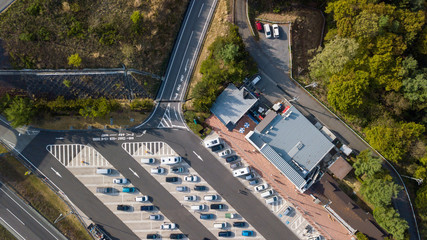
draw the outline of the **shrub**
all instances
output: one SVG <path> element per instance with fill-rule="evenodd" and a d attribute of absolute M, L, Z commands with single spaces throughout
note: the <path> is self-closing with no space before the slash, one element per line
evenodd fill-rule
<path fill-rule="evenodd" d="M 154 103 L 152 99 L 148 99 L 148 98 L 146 99 L 136 99 L 131 102 L 130 106 L 131 110 L 136 111 L 149 111 L 154 107 Z"/>
<path fill-rule="evenodd" d="M 41 12 L 41 7 L 39 3 L 35 2 L 36 3 L 32 3 L 26 10 L 27 13 L 33 16 L 38 16 Z"/>
<path fill-rule="evenodd" d="M 29 99 L 20 97 L 15 97 L 8 108 L 4 111 L 5 114 L 9 122 L 10 120 L 11 122 L 11 126 L 15 128 L 18 127 L 28 124 L 34 115 L 35 111 L 34 110 L 33 105 Z"/>
<path fill-rule="evenodd" d="M 22 41 L 34 41 L 36 40 L 36 36 L 33 33 L 25 32 L 23 33 L 22 33 L 19 35 L 19 39 Z"/>
<path fill-rule="evenodd" d="M 357 232 L 356 235 L 357 239 L 360 240 L 369 240 L 369 239 L 366 235 L 361 232 Z"/>
<path fill-rule="evenodd" d="M 68 59 L 68 64 L 75 67 L 79 67 L 81 64 L 82 60 L 79 55 L 78 53 L 71 55 Z"/>
<path fill-rule="evenodd" d="M 71 82 L 69 80 L 65 79 L 64 81 L 63 79 L 63 84 L 68 88 L 70 88 L 71 84 Z"/>

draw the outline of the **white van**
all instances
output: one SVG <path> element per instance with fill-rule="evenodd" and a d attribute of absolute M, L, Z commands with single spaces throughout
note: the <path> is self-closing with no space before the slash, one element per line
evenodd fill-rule
<path fill-rule="evenodd" d="M 141 161 L 141 163 L 147 164 L 151 164 L 155 163 L 155 159 L 153 158 L 142 158 Z"/>
<path fill-rule="evenodd" d="M 192 207 L 191 205 L 191 210 L 198 211 L 202 211 L 207 209 L 207 206 L 205 205 L 193 205 Z"/>
<path fill-rule="evenodd" d="M 254 87 L 261 79 L 261 76 L 259 75 L 258 75 L 251 81 L 253 82 L 251 82 Z"/>
<path fill-rule="evenodd" d="M 228 226 L 227 222 L 224 222 L 220 223 L 214 223 L 214 228 L 220 229 L 227 228 L 227 224 Z"/>
<path fill-rule="evenodd" d="M 279 199 L 278 196 L 274 196 L 265 200 L 266 204 L 272 204 L 276 203 Z"/>
<path fill-rule="evenodd" d="M 274 194 L 274 190 L 270 189 L 271 190 L 268 190 L 262 193 L 261 195 L 264 199 L 265 198 L 272 196 Z"/>
<path fill-rule="evenodd" d="M 272 34 L 271 33 L 270 25 L 268 24 L 264 24 L 264 30 L 266 38 L 271 38 Z"/>
<path fill-rule="evenodd" d="M 99 174 L 108 175 L 112 173 L 112 171 L 113 170 L 109 169 L 98 168 L 97 170 L 96 168 L 96 173 Z"/>
<path fill-rule="evenodd" d="M 161 160 L 161 164 L 167 165 L 171 165 L 176 164 L 182 161 L 182 158 L 179 156 L 175 156 L 171 157 L 162 157 Z"/>
<path fill-rule="evenodd" d="M 251 171 L 249 167 L 247 167 L 243 168 L 237 169 L 233 171 L 233 176 L 237 177 L 245 175 L 250 174 Z"/>
<path fill-rule="evenodd" d="M 206 147 L 210 148 L 211 147 L 218 145 L 221 143 L 220 138 L 214 138 L 216 139 L 207 140 L 204 142 Z"/>

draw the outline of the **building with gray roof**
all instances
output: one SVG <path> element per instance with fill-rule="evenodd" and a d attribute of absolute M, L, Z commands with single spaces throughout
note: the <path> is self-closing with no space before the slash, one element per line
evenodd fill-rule
<path fill-rule="evenodd" d="M 251 109 L 258 100 L 251 92 L 244 87 L 238 89 L 234 84 L 230 83 L 226 89 L 219 95 L 210 110 L 230 131 L 235 127 L 237 123 L 249 109 Z"/>
<path fill-rule="evenodd" d="M 271 110 L 264 119 L 258 125 L 255 130 L 250 132 L 246 135 L 246 139 L 286 176 L 296 187 L 299 191 L 304 192 L 313 182 L 319 172 L 319 164 L 327 155 L 333 147 L 333 144 L 304 116 L 292 105 L 281 115 Z"/>

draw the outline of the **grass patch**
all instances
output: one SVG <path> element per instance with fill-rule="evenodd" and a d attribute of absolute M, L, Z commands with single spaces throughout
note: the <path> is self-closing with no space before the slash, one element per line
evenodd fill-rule
<path fill-rule="evenodd" d="M 16 238 L 5 228 L 1 225 L 0 226 L 0 239 L 5 240 L 15 240 Z"/>
<path fill-rule="evenodd" d="M 6 153 L 9 152 L 4 146 L 0 145 L 0 154 Z"/>
<path fill-rule="evenodd" d="M 0 156 L 0 178 L 15 189 L 25 200 L 48 220 L 53 224 L 53 222 L 61 213 L 63 214 L 70 211 L 67 205 L 37 177 L 33 175 L 29 175 L 25 176 L 26 168 L 15 158 L 11 155 Z M 69 239 L 92 239 L 75 215 L 68 215 L 67 217 L 54 225 Z"/>
<path fill-rule="evenodd" d="M 147 91 L 149 97 L 154 99 L 156 96 L 162 82 L 161 80 L 144 75 L 135 73 L 130 73 L 134 80 Z"/>

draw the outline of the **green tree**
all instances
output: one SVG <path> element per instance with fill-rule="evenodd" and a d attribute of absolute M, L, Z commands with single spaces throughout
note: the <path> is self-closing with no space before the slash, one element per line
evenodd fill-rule
<path fill-rule="evenodd" d="M 422 32 L 421 31 L 419 38 L 418 36 L 417 46 L 416 44 L 418 52 L 421 54 L 427 55 L 427 26 L 424 26 L 424 28 Z"/>
<path fill-rule="evenodd" d="M 360 240 L 369 240 L 369 238 L 361 232 L 358 231 L 356 234 L 357 239 Z"/>
<path fill-rule="evenodd" d="M 421 215 L 425 218 L 427 218 L 427 184 L 424 183 L 421 188 L 419 188 L 417 192 L 416 197 L 415 203 L 418 211 L 420 215 Z"/>
<path fill-rule="evenodd" d="M 136 99 L 131 102 L 130 106 L 131 110 L 138 111 L 149 111 L 154 107 L 154 103 L 152 99 L 148 99 L 148 98 L 146 99 Z"/>
<path fill-rule="evenodd" d="M 425 12 L 420 10 L 421 11 L 413 12 L 407 9 L 399 9 L 397 12 L 397 16 L 399 20 L 402 24 L 402 28 L 401 28 L 405 37 L 405 41 L 409 43 L 411 43 L 415 40 L 417 35 L 421 32 L 423 27 L 425 23 Z"/>
<path fill-rule="evenodd" d="M 409 100 L 413 103 L 423 104 L 425 105 L 427 101 L 427 74 L 425 73 L 419 73 L 421 74 L 417 74 L 414 78 L 408 78 L 403 81 L 403 86 L 404 94 L 405 98 Z"/>
<path fill-rule="evenodd" d="M 349 63 L 356 55 L 359 49 L 359 45 L 355 39 L 343 38 L 336 38 L 331 41 L 325 45 L 324 49 L 319 49 L 317 54 L 309 63 L 310 75 L 314 78 L 322 81 L 323 82 L 327 82 L 331 76 L 338 73 L 343 70 L 345 65 Z"/>
<path fill-rule="evenodd" d="M 239 56 L 240 51 L 239 50 L 239 46 L 232 43 L 228 43 L 230 44 L 226 44 L 220 53 L 221 59 L 223 59 L 225 63 L 230 63 L 236 60 Z"/>
<path fill-rule="evenodd" d="M 20 97 L 15 97 L 8 108 L 4 111 L 5 114 L 9 122 L 10 121 L 11 122 L 11 126 L 15 128 L 18 127 L 28 124 L 31 120 L 34 115 L 35 111 L 33 107 L 33 105 L 29 99 Z"/>
<path fill-rule="evenodd" d="M 72 87 L 71 86 L 71 81 L 70 81 L 66 79 L 64 79 L 63 82 L 63 84 L 68 88 Z"/>
<path fill-rule="evenodd" d="M 82 61 L 82 60 L 77 52 L 76 54 L 72 54 L 68 59 L 68 64 L 75 67 L 79 67 L 81 65 Z"/>
<path fill-rule="evenodd" d="M 379 25 L 379 19 L 380 19 L 378 15 L 367 10 L 363 10 L 356 18 L 355 26 L 354 27 L 356 37 L 369 38 L 376 36 L 380 30 Z"/>
<path fill-rule="evenodd" d="M 409 228 L 408 224 L 404 219 L 400 218 L 400 215 L 393 208 L 389 207 L 379 207 L 375 209 L 373 213 L 374 217 L 378 224 L 388 232 L 393 235 L 393 238 L 397 240 L 401 240 L 405 239 L 405 233 L 408 228 Z"/>
<path fill-rule="evenodd" d="M 382 167 L 382 161 L 380 158 L 372 156 L 372 151 L 369 149 L 367 149 L 363 151 L 356 157 L 356 161 L 353 165 L 353 166 L 355 170 L 355 174 L 358 176 L 365 174 L 368 177 L 372 177 L 376 173 L 380 171 Z"/>
<path fill-rule="evenodd" d="M 389 180 L 372 178 L 369 178 L 363 182 L 359 192 L 364 196 L 367 201 L 371 203 L 376 207 L 381 207 L 390 206 L 392 198 L 395 198 L 402 187 Z"/>
<path fill-rule="evenodd" d="M 421 137 L 425 130 L 424 126 L 413 122 L 407 123 L 402 123 L 393 124 L 383 123 L 379 125 L 368 127 L 364 129 L 364 133 L 366 134 L 366 138 L 370 145 L 379 151 L 388 159 L 392 161 L 397 162 L 401 160 L 409 150 L 411 145 Z"/>

